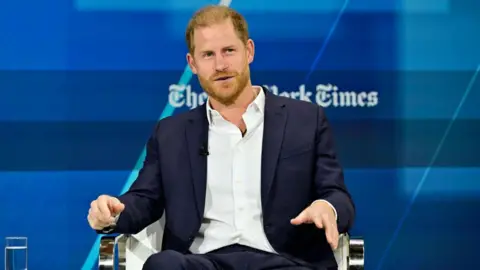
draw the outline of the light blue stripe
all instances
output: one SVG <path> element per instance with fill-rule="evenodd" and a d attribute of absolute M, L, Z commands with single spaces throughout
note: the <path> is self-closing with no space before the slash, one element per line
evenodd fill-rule
<path fill-rule="evenodd" d="M 89 270 L 94 269 L 94 265 L 98 258 L 100 243 L 100 236 L 97 237 L 83 265 L 81 269 L 84 270 Z M 130 174 L 125 184 L 122 189 L 120 194 L 125 193 L 130 187 L 137 177 L 138 176 L 138 172 L 141 167 L 143 163 L 144 158 L 146 154 L 146 148 L 144 147 L 140 156 L 136 163 L 134 170 Z M 184 85 L 188 84 L 192 77 L 192 72 L 188 65 L 187 65 L 179 81 L 178 85 Z M 167 103 L 160 116 L 159 120 L 172 115 L 175 109 L 168 101 L 168 98 Z"/>
<path fill-rule="evenodd" d="M 144 147 L 140 156 L 136 164 L 134 169 L 131 173 L 126 182 L 120 194 L 122 194 L 128 191 L 128 190 L 136 179 L 138 175 L 138 171 L 141 169 L 146 153 L 146 148 Z M 186 85 L 188 84 L 192 77 L 192 73 L 190 67 L 187 65 L 180 79 L 178 84 L 181 85 Z M 167 98 L 167 103 L 163 110 L 161 115 L 158 120 L 160 120 L 167 117 L 172 115 L 175 109 L 168 101 L 168 99 Z"/>
<path fill-rule="evenodd" d="M 399 232 L 410 212 L 413 205 L 429 174 L 432 169 L 432 167 L 436 161 L 438 156 L 442 149 L 446 139 L 464 104 L 476 80 L 477 76 L 480 71 L 480 66 L 479 64 L 469 83 L 447 127 L 433 155 L 428 167 L 427 167 L 422 176 L 420 181 L 416 187 L 408 204 L 406 209 L 397 226 L 381 258 L 376 269 L 379 270 L 381 269 L 386 258 L 387 257 L 392 246 L 398 236 Z"/>
<path fill-rule="evenodd" d="M 345 1 L 334 22 L 330 28 L 329 32 L 323 44 L 320 48 L 310 68 L 309 72 L 306 76 L 304 82 L 307 83 L 309 78 L 315 69 L 328 44 L 329 44 L 331 38 L 336 29 L 338 24 L 344 13 L 349 3 L 349 0 L 345 0 Z"/>
<path fill-rule="evenodd" d="M 191 79 L 193 74 L 189 66 L 187 65 L 184 72 L 181 77 L 178 84 L 181 85 L 187 85 Z M 169 103 L 167 101 L 167 104 L 164 109 L 160 117 L 160 119 L 162 119 L 171 115 L 172 115 L 175 108 Z"/>

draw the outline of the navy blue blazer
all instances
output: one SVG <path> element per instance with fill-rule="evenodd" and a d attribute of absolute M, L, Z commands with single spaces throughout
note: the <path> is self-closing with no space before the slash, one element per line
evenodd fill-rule
<path fill-rule="evenodd" d="M 266 95 L 261 177 L 261 197 L 265 233 L 273 248 L 279 253 L 320 266 L 337 266 L 332 251 L 326 240 L 325 232 L 311 224 L 297 226 L 291 225 L 290 220 L 295 217 L 315 200 L 324 199 L 330 202 L 337 210 L 339 233 L 345 233 L 351 228 L 355 213 L 354 205 L 345 185 L 343 173 L 334 149 L 332 134 L 323 109 L 315 104 L 274 95 L 264 89 Z M 135 234 L 159 219 L 164 211 L 166 215 L 166 225 L 164 229 L 163 250 L 170 249 L 187 253 L 190 246 L 201 225 L 205 205 L 207 156 L 203 153 L 208 139 L 208 123 L 205 104 L 187 112 L 166 118 L 158 122 L 152 135 L 148 140 L 146 158 L 138 177 L 129 190 L 118 198 L 125 204 L 125 210 L 121 214 L 114 232 L 130 234 Z"/>

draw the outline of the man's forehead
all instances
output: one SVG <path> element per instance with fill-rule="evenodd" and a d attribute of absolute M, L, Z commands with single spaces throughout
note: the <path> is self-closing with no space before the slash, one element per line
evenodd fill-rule
<path fill-rule="evenodd" d="M 194 40 L 197 42 L 203 42 L 216 41 L 228 39 L 232 40 L 233 39 L 238 38 L 235 32 L 233 25 L 230 21 L 224 21 L 226 22 L 216 23 L 208 26 L 200 27 L 194 30 Z"/>

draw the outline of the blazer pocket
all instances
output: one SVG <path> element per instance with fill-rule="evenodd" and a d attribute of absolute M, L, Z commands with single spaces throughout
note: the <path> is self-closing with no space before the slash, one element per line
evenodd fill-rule
<path fill-rule="evenodd" d="M 280 154 L 280 159 L 285 159 L 298 156 L 309 152 L 313 149 L 313 146 L 311 144 L 307 144 L 299 147 L 294 147 L 296 148 L 282 150 Z"/>

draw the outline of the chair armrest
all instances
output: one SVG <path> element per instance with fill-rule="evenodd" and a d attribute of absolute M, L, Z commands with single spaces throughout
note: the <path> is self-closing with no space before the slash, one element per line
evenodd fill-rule
<path fill-rule="evenodd" d="M 112 270 L 117 269 L 115 261 L 116 249 L 118 250 L 118 270 L 126 270 L 126 252 L 127 242 L 129 235 L 122 234 L 117 236 L 102 236 L 100 241 L 99 262 L 99 270 Z M 344 261 L 344 267 L 349 270 L 364 270 L 364 240 L 360 237 L 351 238 L 348 234 L 342 234 L 340 237 L 340 244 L 346 247 L 348 245 L 345 251 L 339 253 L 342 258 L 336 258 Z"/>
<path fill-rule="evenodd" d="M 354 238 L 350 238 L 349 241 L 349 252 L 347 262 L 348 260 L 348 269 L 351 270 L 363 270 L 364 268 L 364 239 L 360 237 L 356 237 Z"/>
<path fill-rule="evenodd" d="M 117 269 L 115 266 L 115 260 L 116 248 L 118 251 L 118 269 L 121 270 L 126 270 L 126 247 L 128 235 L 121 234 L 117 236 L 102 236 L 100 240 L 99 260 L 98 262 L 99 266 L 98 270 L 112 270 Z"/>

